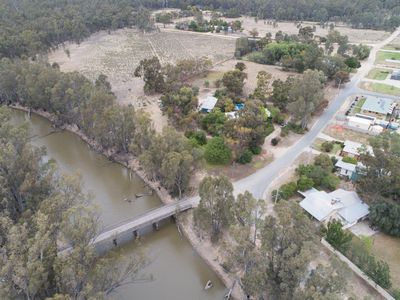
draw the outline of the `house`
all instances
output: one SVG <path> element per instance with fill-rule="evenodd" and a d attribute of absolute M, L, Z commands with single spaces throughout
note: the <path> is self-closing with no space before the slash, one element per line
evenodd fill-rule
<path fill-rule="evenodd" d="M 397 70 L 393 71 L 393 72 L 390 78 L 392 80 L 399 80 L 400 82 L 400 70 Z"/>
<path fill-rule="evenodd" d="M 360 150 L 361 152 L 364 148 L 366 152 L 373 153 L 372 148 L 371 146 L 367 146 L 360 143 L 347 140 L 344 143 L 344 147 L 342 150 L 340 155 L 344 157 L 347 156 L 357 158 L 360 156 Z"/>
<path fill-rule="evenodd" d="M 396 105 L 395 101 L 392 99 L 377 97 L 372 96 L 368 96 L 365 101 L 361 108 L 362 113 L 367 113 L 375 115 L 384 116 L 391 115 Z"/>
<path fill-rule="evenodd" d="M 324 191 L 319 191 L 314 188 L 305 192 L 300 192 L 305 198 L 300 202 L 300 206 L 316 219 L 320 222 L 325 223 L 325 224 L 334 219 L 338 220 L 343 224 L 344 228 L 348 228 L 354 225 L 359 221 L 367 217 L 369 213 L 369 206 L 360 199 L 356 192 L 352 191 L 346 191 L 342 189 L 338 189 L 332 192 L 328 193 Z"/>
<path fill-rule="evenodd" d="M 204 100 L 202 102 L 199 108 L 199 111 L 208 113 L 212 111 L 214 108 L 218 100 L 218 99 L 212 96 L 206 96 L 208 97 Z"/>
<path fill-rule="evenodd" d="M 363 164 L 359 162 L 356 164 L 349 163 L 342 160 L 344 159 L 340 158 L 336 162 L 335 166 L 338 170 L 339 175 L 347 178 L 353 181 L 357 180 L 358 177 L 363 168 Z"/>

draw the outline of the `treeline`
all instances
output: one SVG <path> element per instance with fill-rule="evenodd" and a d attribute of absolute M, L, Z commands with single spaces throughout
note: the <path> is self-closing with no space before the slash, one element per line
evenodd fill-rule
<path fill-rule="evenodd" d="M 146 258 L 137 250 L 130 258 L 112 252 L 106 256 L 101 257 L 97 256 L 92 241 L 100 231 L 99 214 L 90 203 L 90 197 L 82 191 L 81 178 L 77 176 L 62 176 L 57 173 L 55 163 L 45 159 L 45 150 L 29 144 L 29 130 L 26 124 L 16 126 L 11 124 L 9 111 L 3 107 L 0 111 L 0 258 L 0 299 L 104 299 L 118 287 L 139 279 L 147 279 L 137 274 L 146 264 Z M 69 245 L 73 247 L 67 256 L 58 254 L 59 247 Z"/>
<path fill-rule="evenodd" d="M 40 52 L 45 52 L 50 48 L 66 41 L 72 41 L 79 42 L 93 33 L 105 29 L 116 29 L 136 25 L 142 29 L 149 27 L 150 12 L 138 6 L 135 0 L 124 0 L 116 2 L 111 0 L 99 1 L 92 1 L 76 0 L 68 1 L 64 0 L 20 1 L 5 0 L 0 2 L 0 57 L 19 57 L 23 55 L 32 56 Z"/>
<path fill-rule="evenodd" d="M 168 6 L 173 7 L 184 8 L 195 5 L 211 9 L 217 9 L 228 13 L 228 15 L 236 17 L 240 14 L 248 14 L 256 17 L 259 19 L 270 19 L 285 20 L 302 21 L 306 20 L 319 22 L 334 21 L 342 21 L 347 23 L 356 28 L 363 28 L 391 30 L 400 25 L 400 2 L 391 0 L 376 0 L 366 1 L 360 0 L 356 1 L 336 0 L 253 0 L 246 1 L 227 0 L 168 0 Z M 152 7 L 160 7 L 159 1 L 153 0 L 145 2 Z"/>
<path fill-rule="evenodd" d="M 180 137 L 175 131 L 167 130 L 160 135 L 156 134 L 147 115 L 141 111 L 135 111 L 132 106 L 124 107 L 117 104 L 115 95 L 111 91 L 111 87 L 105 75 L 100 75 L 94 84 L 78 73 L 61 73 L 56 64 L 52 66 L 18 60 L 3 59 L 0 63 L 0 100 L 2 104 L 18 104 L 26 107 L 45 111 L 50 113 L 56 126 L 75 125 L 88 137 L 96 142 L 101 151 L 106 151 L 117 155 L 132 154 L 139 158 L 145 170 L 150 177 L 157 180 L 173 194 L 181 195 L 188 186 L 190 175 L 201 155 L 194 151 L 185 137 Z"/>
<path fill-rule="evenodd" d="M 330 30 L 327 36 L 322 38 L 316 38 L 314 35 L 315 28 L 307 26 L 299 29 L 298 35 L 288 35 L 278 31 L 275 36 L 275 41 L 272 41 L 271 33 L 257 40 L 246 38 L 241 38 L 237 39 L 235 49 L 235 56 L 240 57 L 246 54 L 248 60 L 263 64 L 279 65 L 285 70 L 294 70 L 300 73 L 307 69 L 315 69 L 323 71 L 325 75 L 328 79 L 334 79 L 341 83 L 348 80 L 350 70 L 361 67 L 360 60 L 366 59 L 370 53 L 370 48 L 364 44 L 356 45 L 350 45 L 347 36 L 342 36 L 337 30 Z M 334 55 L 334 45 L 338 46 L 337 52 Z"/>

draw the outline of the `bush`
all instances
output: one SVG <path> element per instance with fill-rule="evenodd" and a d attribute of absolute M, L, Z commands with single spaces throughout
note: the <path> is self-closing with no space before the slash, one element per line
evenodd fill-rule
<path fill-rule="evenodd" d="M 221 137 L 213 137 L 207 144 L 205 148 L 205 152 L 204 155 L 207 162 L 213 164 L 217 164 L 224 165 L 230 163 L 232 156 L 231 149 L 225 145 L 224 139 Z"/>
<path fill-rule="evenodd" d="M 246 151 L 242 153 L 238 159 L 238 162 L 242 164 L 246 164 L 251 162 L 252 160 L 253 153 L 250 150 L 246 150 Z"/>
<path fill-rule="evenodd" d="M 265 135 L 266 136 L 270 135 L 274 130 L 274 126 L 273 126 L 272 122 L 268 121 L 270 122 L 267 122 L 266 126 Z"/>
<path fill-rule="evenodd" d="M 332 142 L 326 141 L 322 143 L 321 146 L 321 150 L 325 152 L 330 152 L 332 151 L 334 147 L 334 143 Z"/>
<path fill-rule="evenodd" d="M 355 69 L 361 67 L 361 65 L 359 61 L 356 57 L 350 57 L 345 60 L 345 64 L 350 68 Z"/>
<path fill-rule="evenodd" d="M 285 200 L 287 200 L 296 194 L 297 190 L 297 186 L 296 182 L 290 182 L 288 183 L 283 185 L 277 190 L 272 191 L 272 200 L 275 201 L 275 200 L 278 201 L 282 199 Z"/>
<path fill-rule="evenodd" d="M 207 79 L 204 83 L 204 85 L 207 89 L 208 88 L 210 84 L 208 80 Z"/>
<path fill-rule="evenodd" d="M 272 138 L 271 141 L 271 145 L 274 146 L 278 145 L 278 144 L 280 140 L 280 138 L 278 137 L 274 137 L 276 138 Z"/>
<path fill-rule="evenodd" d="M 285 117 L 284 116 L 281 112 L 279 108 L 274 106 L 268 106 L 267 108 L 270 112 L 273 123 L 277 124 L 281 124 L 285 121 Z"/>
<path fill-rule="evenodd" d="M 259 155 L 261 153 L 262 149 L 261 147 L 257 146 L 252 146 L 251 148 L 250 146 L 250 151 L 255 155 Z"/>
<path fill-rule="evenodd" d="M 347 156 L 343 158 L 342 161 L 347 163 L 354 164 L 356 165 L 357 163 L 357 159 L 353 157 L 352 157 Z"/>
<path fill-rule="evenodd" d="M 304 134 L 305 132 L 305 128 L 304 130 L 301 126 L 291 122 L 289 123 L 288 123 L 286 127 L 293 132 L 297 134 Z"/>
<path fill-rule="evenodd" d="M 314 181 L 306 176 L 301 176 L 297 182 L 297 188 L 302 191 L 305 191 L 311 189 L 314 185 Z"/>
<path fill-rule="evenodd" d="M 205 145 L 207 143 L 207 139 L 206 134 L 205 132 L 200 130 L 201 131 L 196 131 L 189 137 L 195 139 L 199 145 Z"/>

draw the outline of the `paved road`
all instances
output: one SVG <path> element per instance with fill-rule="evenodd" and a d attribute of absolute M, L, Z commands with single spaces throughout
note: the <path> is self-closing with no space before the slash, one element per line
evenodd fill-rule
<path fill-rule="evenodd" d="M 389 38 L 373 47 L 369 58 L 362 66 L 352 80 L 343 87 L 335 98 L 314 125 L 301 139 L 288 149 L 286 153 L 262 169 L 251 175 L 234 183 L 235 193 L 241 193 L 247 190 L 253 193 L 254 196 L 258 198 L 262 198 L 266 189 L 273 180 L 282 172 L 287 168 L 291 166 L 299 154 L 312 144 L 319 132 L 323 130 L 349 96 L 361 93 L 374 95 L 375 93 L 365 92 L 357 87 L 358 84 L 362 78 L 366 76 L 373 66 L 375 59 L 377 50 L 390 42 L 400 34 L 400 26 Z"/>

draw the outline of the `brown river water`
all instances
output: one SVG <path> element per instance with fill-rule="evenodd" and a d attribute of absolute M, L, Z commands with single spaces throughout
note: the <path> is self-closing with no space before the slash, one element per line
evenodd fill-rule
<path fill-rule="evenodd" d="M 162 205 L 161 201 L 155 194 L 137 199 L 134 198 L 135 193 L 147 193 L 142 180 L 134 174 L 130 174 L 126 168 L 118 164 L 110 162 L 107 158 L 94 152 L 77 136 L 67 131 L 59 132 L 47 135 L 53 130 L 49 121 L 33 114 L 30 120 L 24 112 L 13 110 L 11 114 L 13 122 L 20 123 L 28 121 L 33 144 L 37 146 L 46 146 L 48 157 L 57 161 L 60 172 L 65 173 L 80 173 L 84 183 L 84 189 L 93 194 L 93 201 L 100 209 L 104 228 L 143 213 L 148 210 Z M 179 235 L 175 225 L 171 223 L 161 226 L 159 231 L 153 232 L 140 238 L 152 263 L 144 269 L 143 273 L 152 275 L 154 280 L 144 283 L 137 283 L 124 286 L 111 295 L 111 299 L 136 300 L 155 300 L 159 299 L 172 300 L 178 300 L 223 299 L 225 288 L 221 282 L 196 253 L 189 243 Z M 122 251 L 127 254 L 132 253 L 135 246 L 133 242 L 122 246 Z M 204 287 L 208 280 L 213 281 L 213 287 L 205 292 Z M 133 199 L 130 203 L 124 199 Z"/>

